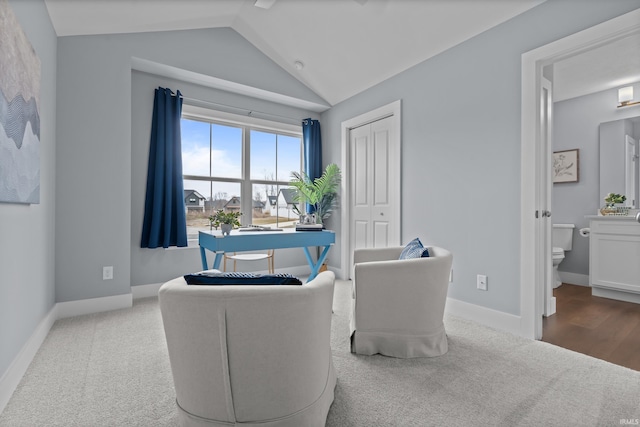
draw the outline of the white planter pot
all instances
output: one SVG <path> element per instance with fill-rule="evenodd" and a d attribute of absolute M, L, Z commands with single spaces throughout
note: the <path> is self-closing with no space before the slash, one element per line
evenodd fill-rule
<path fill-rule="evenodd" d="M 233 225 L 231 224 L 221 224 L 221 229 L 223 236 L 228 236 L 230 233 L 233 227 Z"/>

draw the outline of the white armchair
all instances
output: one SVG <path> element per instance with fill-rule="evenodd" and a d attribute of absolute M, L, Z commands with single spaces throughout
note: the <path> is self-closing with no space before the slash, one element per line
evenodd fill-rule
<path fill-rule="evenodd" d="M 429 247 L 430 257 L 422 258 L 398 260 L 403 247 L 387 248 L 357 249 L 354 253 L 353 307 L 350 325 L 351 339 L 351 351 L 358 354 L 371 355 L 378 353 L 388 356 L 403 358 L 440 356 L 449 350 L 443 319 L 453 255 L 447 250 L 437 247 Z"/>
<path fill-rule="evenodd" d="M 175 388 L 180 426 L 257 426 L 264 427 L 287 426 L 324 426 L 329 409 L 333 401 L 336 379 L 330 345 L 331 317 L 335 276 L 332 272 L 322 272 L 313 280 L 301 286 L 238 285 L 214 286 L 190 285 L 181 277 L 165 283 L 159 290 L 159 300 Z"/>

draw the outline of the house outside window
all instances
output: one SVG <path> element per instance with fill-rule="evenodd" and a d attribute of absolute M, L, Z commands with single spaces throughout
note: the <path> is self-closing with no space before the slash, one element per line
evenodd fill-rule
<path fill-rule="evenodd" d="M 242 212 L 241 221 L 244 226 L 250 224 L 284 228 L 293 228 L 298 218 L 292 209 L 291 200 L 283 198 L 281 192 L 289 189 L 288 183 L 293 171 L 301 172 L 303 163 L 301 127 L 229 114 L 184 104 L 181 125 L 183 173 L 188 237 L 196 240 L 198 231 L 210 229 L 208 218 L 214 211 L 221 209 L 227 212 Z"/>

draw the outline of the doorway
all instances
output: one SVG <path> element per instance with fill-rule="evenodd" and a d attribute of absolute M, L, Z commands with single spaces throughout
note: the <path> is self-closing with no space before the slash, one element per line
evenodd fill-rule
<path fill-rule="evenodd" d="M 382 247 L 400 245 L 401 235 L 401 184 L 400 167 L 401 163 L 400 114 L 401 103 L 399 100 L 346 121 L 342 123 L 342 156 L 343 162 L 342 205 L 346 207 L 341 210 L 342 238 L 341 246 L 342 260 L 342 277 L 349 280 L 352 270 L 352 253 L 355 248 Z"/>
<path fill-rule="evenodd" d="M 550 234 L 551 221 L 545 220 L 549 215 L 541 215 L 551 211 L 547 201 L 551 191 L 550 184 L 542 178 L 548 165 L 540 133 L 541 125 L 541 94 L 543 67 L 594 48 L 640 32 L 640 10 L 636 10 L 593 27 L 533 50 L 522 55 L 521 164 L 521 255 L 520 263 L 521 278 L 521 335 L 539 340 L 542 335 L 542 317 L 545 305 L 545 295 L 546 271 L 544 267 L 548 257 L 542 245 L 547 244 L 540 236 Z"/>

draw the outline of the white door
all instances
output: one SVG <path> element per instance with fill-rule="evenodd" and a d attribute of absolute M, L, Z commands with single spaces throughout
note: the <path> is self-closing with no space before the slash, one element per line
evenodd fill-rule
<path fill-rule="evenodd" d="M 351 218 L 350 234 L 353 249 L 360 248 L 386 247 L 393 243 L 397 245 L 397 238 L 393 234 L 393 222 L 398 220 L 394 217 L 395 198 L 392 192 L 395 186 L 393 181 L 396 177 L 394 171 L 390 170 L 392 151 L 391 128 L 392 118 L 386 118 L 352 130 L 350 139 L 351 159 Z"/>
<path fill-rule="evenodd" d="M 556 300 L 553 294 L 553 285 L 555 280 L 553 272 L 552 255 L 552 232 L 551 207 L 553 172 L 552 145 L 552 120 L 553 114 L 552 83 L 543 77 L 541 81 L 540 104 L 541 108 L 540 135 L 540 148 L 541 164 L 544 165 L 540 182 L 540 207 L 539 234 L 541 241 L 539 247 L 541 252 L 539 256 L 544 261 L 540 263 L 542 270 L 540 277 L 544 280 L 542 288 L 545 295 L 538 301 L 543 301 L 544 305 L 541 309 L 541 315 L 550 316 L 556 312 Z"/>
<path fill-rule="evenodd" d="M 343 174 L 342 245 L 342 278 L 351 279 L 354 249 L 393 246 L 399 246 L 401 242 L 401 179 L 400 175 L 401 159 L 401 101 L 398 100 L 348 120 L 342 123 Z"/>

